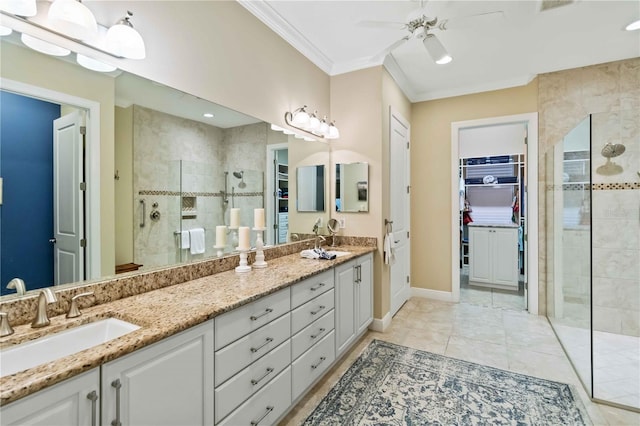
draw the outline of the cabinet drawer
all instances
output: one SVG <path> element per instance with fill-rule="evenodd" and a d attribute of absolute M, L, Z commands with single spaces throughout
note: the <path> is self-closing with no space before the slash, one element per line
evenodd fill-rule
<path fill-rule="evenodd" d="M 329 290 L 334 287 L 334 277 L 333 270 L 330 270 L 309 278 L 302 282 L 295 285 L 291 288 L 291 309 L 295 308 L 317 296 Z"/>
<path fill-rule="evenodd" d="M 314 344 L 320 341 L 327 334 L 334 330 L 334 311 L 333 309 L 309 325 L 294 336 L 292 338 L 292 358 L 294 360 L 302 354 Z"/>
<path fill-rule="evenodd" d="M 255 330 L 286 313 L 290 311 L 290 292 L 288 287 L 275 293 L 257 300 L 234 310 L 221 315 L 215 318 L 215 350 L 221 349 L 228 344 L 249 333 Z"/>
<path fill-rule="evenodd" d="M 324 373 L 334 360 L 335 356 L 335 341 L 334 332 L 332 331 L 320 341 L 299 358 L 292 363 L 292 372 L 293 376 L 292 387 L 292 399 L 294 400 L 311 384 Z"/>
<path fill-rule="evenodd" d="M 270 351 L 278 346 L 289 338 L 291 334 L 290 329 L 290 315 L 287 314 L 220 350 L 215 352 L 215 386 L 217 387 L 229 378 L 253 362 L 261 358 Z"/>
<path fill-rule="evenodd" d="M 238 408 L 223 421 L 219 425 L 230 426 L 248 426 L 255 425 L 264 426 L 274 424 L 279 417 L 288 409 L 291 404 L 291 367 L 287 367 L 284 371 L 271 382 Z"/>
<path fill-rule="evenodd" d="M 262 358 L 240 372 L 215 390 L 215 409 L 216 423 L 222 419 L 248 398 L 260 390 L 290 364 L 291 358 L 291 342 L 287 340 L 277 348 L 270 352 Z"/>
<path fill-rule="evenodd" d="M 292 334 L 295 334 L 329 311 L 334 308 L 334 291 L 332 288 L 331 290 L 322 294 L 316 298 L 295 309 L 291 312 Z"/>

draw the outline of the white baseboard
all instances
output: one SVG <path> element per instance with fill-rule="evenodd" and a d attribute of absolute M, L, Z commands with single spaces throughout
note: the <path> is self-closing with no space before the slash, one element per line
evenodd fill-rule
<path fill-rule="evenodd" d="M 417 297 L 430 299 L 448 302 L 454 302 L 453 293 L 449 292 L 427 289 L 412 287 L 411 292 L 412 297 Z"/>
<path fill-rule="evenodd" d="M 375 317 L 369 327 L 370 330 L 378 332 L 383 332 L 390 326 L 392 318 L 389 312 L 382 318 L 384 319 L 376 319 Z"/>

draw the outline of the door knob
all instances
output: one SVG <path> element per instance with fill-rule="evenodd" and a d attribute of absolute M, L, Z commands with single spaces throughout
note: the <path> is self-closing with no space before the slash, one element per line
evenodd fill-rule
<path fill-rule="evenodd" d="M 49 239 L 49 242 L 52 244 L 54 244 L 58 241 L 54 238 L 50 238 L 52 239 Z"/>

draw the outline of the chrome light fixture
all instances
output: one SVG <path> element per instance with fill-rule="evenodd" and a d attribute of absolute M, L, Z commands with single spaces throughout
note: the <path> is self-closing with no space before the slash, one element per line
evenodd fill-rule
<path fill-rule="evenodd" d="M 48 14 L 48 22 L 53 29 L 75 39 L 82 40 L 86 40 L 96 36 L 98 31 L 97 22 L 92 12 L 84 5 L 80 1 L 72 0 L 55 0 L 50 6 Z"/>
<path fill-rule="evenodd" d="M 306 111 L 307 106 L 306 105 L 291 112 L 286 112 L 284 116 L 286 124 L 295 129 L 306 134 L 306 136 L 297 132 L 293 132 L 273 124 L 271 126 L 272 130 L 282 131 L 286 134 L 293 134 L 295 137 L 311 141 L 319 139 L 337 139 L 339 136 L 339 132 L 334 122 L 329 123 L 326 116 L 319 120 L 317 110 L 310 114 Z"/>
<path fill-rule="evenodd" d="M 139 33 L 134 28 L 130 20 L 133 15 L 131 11 L 127 11 L 126 15 L 114 25 L 108 29 L 106 37 L 106 43 L 107 49 L 116 55 L 131 59 L 143 59 L 147 56 L 144 41 Z"/>
<path fill-rule="evenodd" d="M 436 64 L 442 65 L 448 63 L 452 61 L 452 57 L 448 53 L 442 44 L 437 37 L 432 34 L 427 33 L 423 39 L 423 43 L 427 51 Z"/>

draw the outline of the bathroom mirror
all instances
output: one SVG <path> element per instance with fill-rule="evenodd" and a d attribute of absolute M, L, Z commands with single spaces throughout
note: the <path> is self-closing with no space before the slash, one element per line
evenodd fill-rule
<path fill-rule="evenodd" d="M 115 275 L 116 266 L 131 263 L 142 265 L 141 271 L 215 256 L 216 225 L 229 224 L 229 214 L 232 207 L 242 208 L 242 225 L 253 226 L 253 208 L 270 206 L 265 197 L 269 171 L 265 153 L 270 145 L 291 146 L 290 138 L 279 132 L 272 131 L 268 123 L 124 72 L 106 75 L 87 70 L 69 62 L 37 53 L 3 37 L 0 51 L 1 77 L 25 85 L 41 87 L 69 96 L 98 100 L 101 112 L 90 117 L 88 125 L 100 123 L 98 137 L 101 146 L 94 150 L 93 164 L 98 166 L 101 174 L 89 176 L 98 187 L 101 195 L 94 204 L 98 213 L 108 204 L 114 205 L 115 217 L 102 216 L 92 223 L 87 219 L 88 236 L 97 235 L 98 246 L 87 255 L 86 280 L 95 280 Z M 42 257 L 38 259 L 24 251 L 2 248 L 2 258 L 29 265 L 31 270 L 40 269 L 42 262 L 52 262 L 53 250 L 47 234 Z M 206 253 L 193 255 L 187 250 L 178 248 L 180 233 L 195 227 L 205 228 Z M 214 156 L 215 149 L 199 150 L 195 144 L 204 142 L 203 134 L 229 146 L 223 160 Z M 6 275 L 0 269 L 2 294 L 13 298 L 16 293 L 5 288 L 11 278 L 28 276 L 27 272 L 7 268 Z M 329 163 L 328 144 L 307 144 L 305 150 L 316 149 L 313 157 L 304 152 L 310 158 Z M 35 284 L 35 279 L 25 279 L 28 291 L 54 284 L 52 277 Z M 295 228 L 296 220 L 291 220 L 288 233 L 309 233 L 306 223 L 299 229 Z M 177 141 L 188 139 L 194 143 L 187 149 L 179 148 Z M 72 110 L 66 103 L 59 107 L 61 116 Z M 295 145 L 291 170 L 302 154 L 295 155 Z M 204 111 L 214 113 L 213 121 L 203 116 Z M 278 213 L 272 208 L 264 214 L 274 216 Z M 3 218 L 2 228 L 13 226 Z M 217 217 L 209 222 L 202 221 L 205 216 Z M 83 282 L 80 277 L 65 287 Z M 68 75 L 67 80 L 56 79 L 56 75 Z M 146 256 L 141 258 L 145 243 L 147 248 Z M 86 245 L 90 247 L 94 239 L 90 237 Z M 289 214 L 295 215 L 295 209 L 291 208 Z"/>
<path fill-rule="evenodd" d="M 312 165 L 308 166 L 297 167 L 296 172 L 297 184 L 296 182 L 297 189 L 296 206 L 298 212 L 325 212 L 325 165 Z"/>
<path fill-rule="evenodd" d="M 336 177 L 335 192 L 336 196 L 335 203 L 335 209 L 339 212 L 369 212 L 368 185 L 368 163 L 338 163 L 336 166 Z"/>

